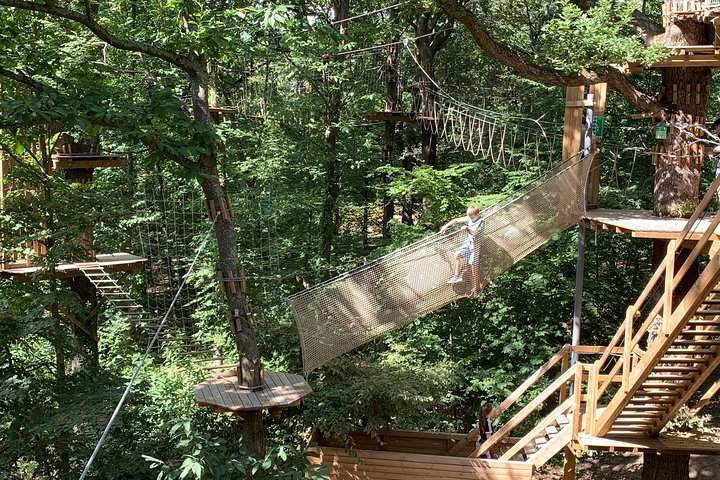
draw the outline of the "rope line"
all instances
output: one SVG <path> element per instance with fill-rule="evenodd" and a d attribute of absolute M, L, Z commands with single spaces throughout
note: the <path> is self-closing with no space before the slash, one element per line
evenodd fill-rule
<path fill-rule="evenodd" d="M 184 277 L 175 295 L 162 320 L 156 330 L 155 334 L 149 343 L 143 355 L 138 363 L 131 378 L 112 415 L 86 465 L 78 480 L 84 480 L 94 461 L 111 428 L 124 404 L 129 394 L 131 389 L 143 368 L 148 356 L 158 339 L 166 321 L 168 318 L 185 285 L 209 239 L 210 234 L 222 212 L 217 212 L 215 219 L 212 224 L 208 229 L 199 247 L 187 273 Z"/>

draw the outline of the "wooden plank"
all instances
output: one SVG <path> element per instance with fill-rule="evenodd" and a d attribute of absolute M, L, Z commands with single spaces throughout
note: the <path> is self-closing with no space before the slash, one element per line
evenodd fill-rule
<path fill-rule="evenodd" d="M 621 438 L 611 437 L 595 437 L 583 434 L 579 434 L 578 441 L 583 449 L 604 450 L 612 448 L 616 451 L 638 451 L 642 452 L 646 451 L 675 454 L 689 454 L 720 455 L 720 444 L 715 442 L 690 438 L 673 437 L 668 435 L 664 435 L 657 438 L 639 437 L 629 438 L 625 437 Z"/>
<path fill-rule="evenodd" d="M 566 160 L 577 154 L 580 150 L 581 142 L 581 133 L 583 113 L 582 104 L 578 107 L 572 106 L 567 106 L 565 110 L 563 134 L 563 142 L 562 159 Z M 566 87 L 566 104 L 574 105 L 575 103 L 584 101 L 585 86 L 578 86 L 576 87 Z"/>

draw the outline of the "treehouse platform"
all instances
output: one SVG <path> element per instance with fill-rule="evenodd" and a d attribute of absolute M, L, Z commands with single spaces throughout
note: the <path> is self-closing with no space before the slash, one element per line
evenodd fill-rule
<path fill-rule="evenodd" d="M 687 219 L 662 217 L 654 216 L 651 210 L 625 210 L 603 209 L 588 210 L 582 221 L 583 225 L 591 229 L 600 230 L 611 230 L 617 233 L 625 233 L 637 238 L 660 239 L 668 240 L 675 239 L 687 223 Z M 686 240 L 698 240 L 710 225 L 715 215 L 697 220 L 687 237 Z M 711 242 L 720 240 L 720 227 L 710 237 Z"/>
<path fill-rule="evenodd" d="M 95 261 L 107 272 L 122 272 L 138 270 L 143 268 L 147 259 L 142 257 L 123 252 L 109 254 L 98 254 Z M 43 267 L 30 265 L 23 263 L 21 264 L 9 264 L 0 271 L 0 276 L 16 281 L 25 282 L 33 281 L 35 275 Z M 81 277 L 85 275 L 78 263 L 62 262 L 56 266 L 56 278 L 64 278 Z"/>
<path fill-rule="evenodd" d="M 125 167 L 127 163 L 125 155 L 111 154 L 87 153 L 70 153 L 66 154 L 55 154 L 51 157 L 54 170 L 87 169 L 91 169 L 105 167 Z"/>
<path fill-rule="evenodd" d="M 203 406 L 207 406 L 218 412 L 227 412 L 240 413 L 244 411 L 287 408 L 298 405 L 302 399 L 312 393 L 312 389 L 301 375 L 269 371 L 265 370 L 264 375 L 265 384 L 262 389 L 254 391 L 240 387 L 235 372 L 225 372 L 194 386 L 193 390 L 197 404 Z"/>
<path fill-rule="evenodd" d="M 656 69 L 682 67 L 701 67 L 720 68 L 720 46 L 708 45 L 689 45 L 672 47 L 672 52 L 670 56 L 647 67 L 640 63 L 636 62 L 628 62 L 618 67 L 623 73 L 640 73 L 648 69 Z"/>

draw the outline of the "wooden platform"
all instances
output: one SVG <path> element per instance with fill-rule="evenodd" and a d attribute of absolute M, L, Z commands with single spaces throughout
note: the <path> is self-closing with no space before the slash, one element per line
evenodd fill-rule
<path fill-rule="evenodd" d="M 596 437 L 583 434 L 578 435 L 578 446 L 585 450 L 605 450 L 613 452 L 653 452 L 671 454 L 720 455 L 720 444 L 712 441 L 666 435 L 662 435 L 657 438 L 630 438 Z"/>
<path fill-rule="evenodd" d="M 627 210 L 595 209 L 588 210 L 582 222 L 588 228 L 600 230 L 610 230 L 620 233 L 626 233 L 637 238 L 662 239 L 675 239 L 686 224 L 687 219 L 664 218 L 653 216 L 650 210 Z M 711 218 L 705 218 L 696 223 L 695 233 L 688 235 L 690 239 L 698 240 L 711 222 Z M 715 233 L 711 235 L 710 240 L 720 240 L 720 229 L 716 229 Z"/>
<path fill-rule="evenodd" d="M 105 271 L 110 272 L 119 272 L 139 270 L 143 267 L 147 259 L 127 253 L 120 252 L 111 254 L 100 254 L 96 256 L 96 260 Z M 35 266 L 15 266 L 11 265 L 0 271 L 0 275 L 15 281 L 26 282 L 33 280 L 33 275 L 42 268 Z M 83 273 L 75 263 L 60 263 L 56 268 L 56 278 L 67 278 L 83 276 Z"/>
<path fill-rule="evenodd" d="M 312 390 L 301 375 L 269 371 L 265 370 L 265 387 L 257 391 L 250 391 L 239 387 L 237 377 L 234 372 L 227 372 L 194 386 L 194 393 L 196 401 L 199 405 L 211 407 L 218 412 L 238 412 L 271 408 L 283 408 L 298 405 L 301 399 L 311 394 Z"/>
<path fill-rule="evenodd" d="M 126 166 L 126 158 L 124 155 L 108 154 L 87 154 L 76 153 L 72 154 L 56 154 L 52 155 L 53 168 L 56 170 L 61 169 L 65 170 L 72 169 L 85 169 L 105 167 L 122 167 Z"/>
<path fill-rule="evenodd" d="M 640 73 L 648 69 L 655 69 L 681 67 L 707 67 L 716 68 L 720 67 L 720 50 L 712 45 L 696 45 L 692 46 L 678 46 L 672 48 L 672 54 L 668 57 L 646 68 L 643 64 L 635 62 L 629 62 L 616 67 L 624 73 Z"/>
<path fill-rule="evenodd" d="M 535 469 L 531 463 L 431 455 L 382 451 L 354 450 L 355 456 L 347 452 L 342 448 L 320 447 L 314 449 L 320 457 L 309 457 L 312 462 L 326 465 L 332 468 L 331 479 L 364 480 L 446 480 L 469 479 L 498 480 L 530 480 Z"/>

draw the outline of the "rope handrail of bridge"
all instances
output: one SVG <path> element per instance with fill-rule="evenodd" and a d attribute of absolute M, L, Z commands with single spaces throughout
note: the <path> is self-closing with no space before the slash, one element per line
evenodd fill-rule
<path fill-rule="evenodd" d="M 447 284 L 452 272 L 452 260 L 454 253 L 468 237 L 466 233 L 459 231 L 446 235 L 434 234 L 339 276 L 286 298 L 289 303 L 297 324 L 301 342 L 304 372 L 308 373 L 334 358 L 408 323 L 417 318 L 470 294 L 474 288 L 471 268 L 464 268 L 463 280 L 456 284 Z M 475 241 L 481 280 L 486 284 L 557 234 L 578 223 L 585 212 L 585 187 L 593 155 L 582 158 L 578 155 L 549 172 L 514 196 L 511 201 L 487 208 L 481 214 L 485 220 L 484 228 Z"/>

